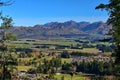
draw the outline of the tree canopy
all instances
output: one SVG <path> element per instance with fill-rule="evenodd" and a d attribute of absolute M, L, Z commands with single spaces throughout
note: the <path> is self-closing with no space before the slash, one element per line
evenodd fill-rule
<path fill-rule="evenodd" d="M 116 56 L 115 63 L 118 65 L 116 66 L 120 65 L 120 0 L 109 0 L 108 4 L 101 4 L 96 7 L 96 9 L 100 9 L 105 10 L 109 13 L 109 17 L 107 21 L 107 23 L 112 25 L 112 29 L 110 30 L 110 34 L 113 36 L 116 47 L 115 52 L 115 58 Z M 120 72 L 120 69 L 119 70 Z"/>

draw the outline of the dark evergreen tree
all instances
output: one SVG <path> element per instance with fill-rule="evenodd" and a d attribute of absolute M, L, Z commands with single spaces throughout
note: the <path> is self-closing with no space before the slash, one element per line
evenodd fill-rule
<path fill-rule="evenodd" d="M 103 9 L 107 11 L 108 11 L 109 15 L 108 22 L 107 20 L 108 24 L 111 24 L 112 25 L 112 29 L 110 30 L 110 34 L 113 36 L 116 47 L 115 50 L 115 58 L 116 56 L 115 63 L 116 64 L 115 69 L 116 67 L 119 74 L 120 72 L 120 0 L 109 0 L 109 3 L 107 4 L 101 4 L 95 8 L 98 9 Z"/>
<path fill-rule="evenodd" d="M 67 52 L 66 50 L 62 52 L 61 55 L 62 58 L 70 58 L 70 53 L 69 55 L 68 50 Z"/>

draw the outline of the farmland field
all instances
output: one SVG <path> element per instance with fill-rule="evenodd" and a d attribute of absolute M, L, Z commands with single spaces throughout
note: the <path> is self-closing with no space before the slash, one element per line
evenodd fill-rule
<path fill-rule="evenodd" d="M 55 75 L 55 78 L 57 78 L 57 80 L 61 80 L 62 77 L 64 77 L 64 80 L 71 80 L 71 76 L 68 74 L 62 74 L 58 75 Z M 83 76 L 81 75 L 73 75 L 72 80 L 85 80 L 85 77 L 86 79 L 88 78 Z"/>
<path fill-rule="evenodd" d="M 8 46 L 16 49 L 16 51 L 17 52 L 13 53 L 15 58 L 17 58 L 18 64 L 17 66 L 16 66 L 18 70 L 17 70 L 18 72 L 25 71 L 26 76 L 32 73 L 33 74 L 45 74 L 50 77 L 49 74 L 54 75 L 54 79 L 60 80 L 64 78 L 64 80 L 88 80 L 90 79 L 84 76 L 83 77 L 84 73 L 83 71 L 80 75 L 78 71 L 77 74 L 73 74 L 72 78 L 71 75 L 68 73 L 74 72 L 76 71 L 74 70 L 78 68 L 74 66 L 76 66 L 74 62 L 76 59 L 78 63 L 79 62 L 81 58 L 82 61 L 82 57 L 87 59 L 87 57 L 89 57 L 92 62 L 93 56 L 97 56 L 100 53 L 101 56 L 104 55 L 110 56 L 111 55 L 111 51 L 109 51 L 109 50 L 102 53 L 100 51 L 96 46 L 99 45 L 109 46 L 112 44 L 110 43 L 105 43 L 105 44 L 102 42 L 95 42 L 87 41 L 83 39 L 80 42 L 80 39 L 76 38 L 62 38 L 58 39 L 54 38 L 56 39 L 39 39 L 34 40 L 30 39 L 21 39 L 17 41 L 8 42 Z M 43 75 L 44 76 L 38 76 L 39 79 L 39 77 L 41 78 L 45 76 Z M 92 58 L 91 58 L 88 56 L 92 56 Z M 37 77 L 34 76 L 34 78 L 37 78 Z M 61 74 L 57 74 L 57 72 L 59 73 Z M 67 71 L 65 70 L 70 69 Z M 62 72 L 63 70 L 63 74 Z M 87 55 L 88 54 L 90 55 Z M 86 57 L 83 57 L 84 56 Z"/>

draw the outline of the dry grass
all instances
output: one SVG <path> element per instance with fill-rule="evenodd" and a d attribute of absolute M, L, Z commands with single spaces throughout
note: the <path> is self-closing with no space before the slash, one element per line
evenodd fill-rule
<path fill-rule="evenodd" d="M 70 52 L 82 52 L 87 53 L 91 53 L 95 54 L 99 52 L 99 50 L 95 48 L 83 48 L 85 49 L 80 50 L 82 49 L 65 49 L 68 50 Z"/>
<path fill-rule="evenodd" d="M 18 71 L 26 71 L 32 68 L 35 68 L 32 66 L 17 66 Z"/>

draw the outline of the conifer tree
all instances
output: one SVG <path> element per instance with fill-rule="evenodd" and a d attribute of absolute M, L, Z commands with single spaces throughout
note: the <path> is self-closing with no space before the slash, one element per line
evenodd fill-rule
<path fill-rule="evenodd" d="M 0 42 L 0 51 L 2 58 L 1 56 L 0 62 L 1 60 L 2 72 L 2 80 L 6 80 L 6 78 L 7 78 L 11 79 L 11 75 L 9 71 L 8 72 L 8 67 L 11 65 L 15 65 L 16 64 L 15 60 L 16 61 L 12 56 L 11 54 L 12 50 L 13 49 L 10 49 L 7 45 L 7 43 L 9 39 L 7 37 L 8 35 L 7 30 L 12 27 L 12 18 L 8 16 L 3 17 L 2 15 L 0 18 L 2 21 L 0 28 L 1 30 L 1 37 L 2 35 Z M 8 76 L 5 74 L 10 74 Z"/>
<path fill-rule="evenodd" d="M 2 67 L 2 73 L 1 80 L 6 80 L 7 79 L 11 80 L 11 74 L 9 70 L 8 71 L 8 66 L 11 65 L 16 64 L 13 62 L 15 62 L 14 58 L 11 56 L 8 46 L 7 47 L 6 43 L 9 39 L 8 38 L 9 34 L 5 31 L 8 29 L 11 27 L 12 27 L 12 18 L 8 16 L 6 16 L 4 17 L 1 12 L 0 15 L 0 19 L 2 22 L 0 28 L 1 33 L 0 48 L 0 54 L 1 56 L 0 63 Z M 0 0 L 0 6 L 6 6 L 10 5 L 15 1 L 12 0 L 4 1 Z"/>
<path fill-rule="evenodd" d="M 110 34 L 113 36 L 116 47 L 115 51 L 114 49 L 115 53 L 115 61 L 116 67 L 118 72 L 120 72 L 120 0 L 109 0 L 108 4 L 101 4 L 96 7 L 96 9 L 100 9 L 105 10 L 109 13 L 109 17 L 107 21 L 107 23 L 112 25 L 112 29 L 110 30 Z"/>

